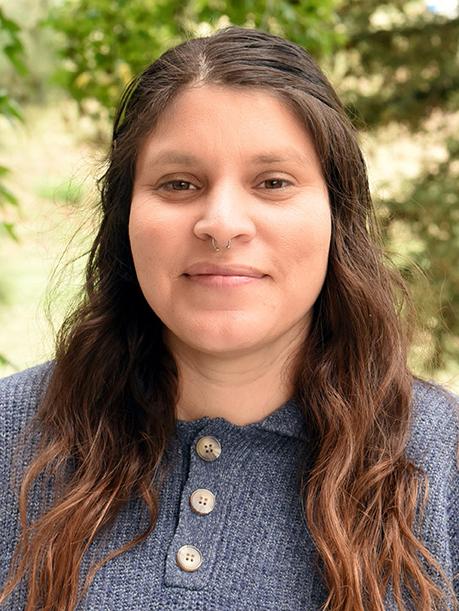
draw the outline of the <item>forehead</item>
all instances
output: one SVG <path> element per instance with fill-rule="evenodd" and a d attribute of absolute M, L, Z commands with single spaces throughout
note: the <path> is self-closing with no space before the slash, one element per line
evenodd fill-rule
<path fill-rule="evenodd" d="M 199 159 L 224 155 L 245 159 L 250 158 L 262 163 L 281 161 L 288 157 L 311 163 L 315 156 L 314 146 L 305 124 L 285 100 L 275 93 L 261 88 L 246 88 L 206 84 L 186 88 L 179 93 L 163 113 L 142 146 L 140 156 L 154 158 L 155 163 L 192 163 Z"/>

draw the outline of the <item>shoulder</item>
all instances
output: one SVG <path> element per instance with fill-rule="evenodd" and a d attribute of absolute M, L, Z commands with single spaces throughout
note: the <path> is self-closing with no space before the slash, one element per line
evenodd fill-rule
<path fill-rule="evenodd" d="M 416 380 L 413 387 L 411 436 L 407 448 L 407 455 L 416 466 L 420 467 L 428 479 L 428 502 L 426 508 L 426 514 L 421 527 L 421 536 L 425 544 L 442 566 L 450 580 L 459 572 L 459 408 L 459 397 L 437 384 Z M 454 586 L 459 601 L 459 585 L 457 581 Z"/>
<path fill-rule="evenodd" d="M 413 388 L 412 415 L 410 436 L 406 449 L 407 458 L 427 475 L 429 484 L 429 496 L 432 503 L 437 504 L 437 508 L 441 513 L 451 511 L 454 507 L 459 508 L 459 401 L 457 396 L 436 384 L 415 380 Z"/>
<path fill-rule="evenodd" d="M 53 361 L 49 361 L 0 379 L 0 408 L 2 415 L 6 407 L 13 405 L 25 405 L 32 404 L 40 398 L 45 388 L 53 367 Z"/>
<path fill-rule="evenodd" d="M 417 420 L 433 425 L 438 425 L 447 420 L 447 421 L 459 423 L 459 396 L 440 385 L 431 381 L 427 381 L 416 378 L 413 383 L 413 413 Z"/>
<path fill-rule="evenodd" d="M 41 397 L 46 387 L 54 363 L 50 361 L 1 379 L 0 380 L 0 435 L 3 442 L 21 432 L 35 415 Z"/>
<path fill-rule="evenodd" d="M 459 436 L 459 397 L 445 388 L 435 383 L 415 379 L 413 386 L 411 424 L 411 433 L 407 448 L 407 452 L 414 461 L 426 466 L 447 467 L 451 470 L 455 466 L 455 459 L 458 448 Z"/>
<path fill-rule="evenodd" d="M 30 463 L 39 442 L 39 435 L 34 425 L 39 403 L 47 384 L 52 368 L 52 362 L 48 362 L 0 379 L 0 494 L 3 500 L 3 506 L 16 515 L 16 491 L 18 484 L 18 479 Z M 2 520 L 7 515 L 3 511 Z"/>

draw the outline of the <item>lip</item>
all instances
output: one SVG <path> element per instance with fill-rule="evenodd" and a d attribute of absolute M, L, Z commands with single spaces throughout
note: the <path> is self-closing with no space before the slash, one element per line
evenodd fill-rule
<path fill-rule="evenodd" d="M 267 275 L 258 269 L 252 266 L 240 265 L 239 264 L 217 265 L 213 263 L 199 262 L 192 265 L 185 270 L 184 275 L 192 277 L 195 276 L 227 276 L 253 278 L 262 278 Z"/>

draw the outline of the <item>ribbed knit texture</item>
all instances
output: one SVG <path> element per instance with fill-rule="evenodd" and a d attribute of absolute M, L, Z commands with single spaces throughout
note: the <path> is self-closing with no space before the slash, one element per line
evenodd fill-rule
<path fill-rule="evenodd" d="M 176 435 L 168 450 L 172 468 L 161 492 L 159 517 L 156 528 L 146 541 L 104 566 L 97 575 L 87 595 L 78 607 L 78 611 L 132 611 L 143 610 L 180 611 L 317 610 L 324 602 L 327 594 L 318 569 L 318 555 L 303 517 L 297 484 L 301 465 L 309 465 L 309 439 L 302 415 L 293 401 L 289 401 L 261 422 L 238 427 L 221 418 L 203 418 L 190 422 L 179 422 Z M 416 382 L 414 388 L 412 433 L 408 449 L 408 456 L 429 475 L 430 498 L 422 534 L 423 540 L 450 577 L 459 570 L 459 474 L 455 455 L 459 433 L 459 417 L 453 398 L 435 386 Z M 1 487 L 0 528 L 0 584 L 4 583 L 18 532 L 17 493 L 11 483 L 13 457 L 23 470 L 30 461 L 35 441 L 28 435 L 25 446 L 19 447 L 20 436 L 36 410 L 39 395 L 45 384 L 50 365 L 42 365 L 0 380 L 0 483 Z M 116 548 L 135 536 L 147 524 L 147 511 L 139 501 L 132 501 L 122 511 L 110 532 L 99 537 L 99 555 Z M 196 572 L 185 572 L 176 564 L 176 551 L 186 543 L 198 547 L 204 562 Z M 207 515 L 198 515 L 190 508 L 189 497 L 198 488 L 210 489 L 216 497 L 215 509 Z M 205 462 L 196 452 L 195 443 L 203 435 L 215 436 L 221 444 L 221 456 L 212 462 Z M 8 611 L 24 610 L 25 592 L 19 587 L 2 608 Z M 38 512 L 38 497 L 32 500 L 31 512 Z M 387 609 L 395 608 L 388 595 Z"/>

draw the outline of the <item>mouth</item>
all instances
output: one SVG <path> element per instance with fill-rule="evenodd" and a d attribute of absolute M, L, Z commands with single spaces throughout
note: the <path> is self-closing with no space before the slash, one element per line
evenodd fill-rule
<path fill-rule="evenodd" d="M 235 263 L 229 264 L 218 264 L 202 261 L 194 264 L 187 268 L 183 274 L 184 279 L 192 285 L 217 289 L 227 289 L 245 286 L 260 282 L 269 276 L 253 266 L 249 266 Z"/>
<path fill-rule="evenodd" d="M 197 263 L 186 269 L 183 275 L 189 278 L 217 277 L 218 278 L 242 278 L 261 279 L 266 276 L 262 271 L 252 266 L 238 265 L 234 264 L 230 265 L 217 265 L 204 262 L 200 263 Z"/>
<path fill-rule="evenodd" d="M 185 279 L 189 282 L 198 285 L 216 288 L 231 288 L 260 282 L 265 276 L 258 277 L 254 276 L 239 275 L 205 274 L 193 274 L 195 275 L 184 274 Z"/>

